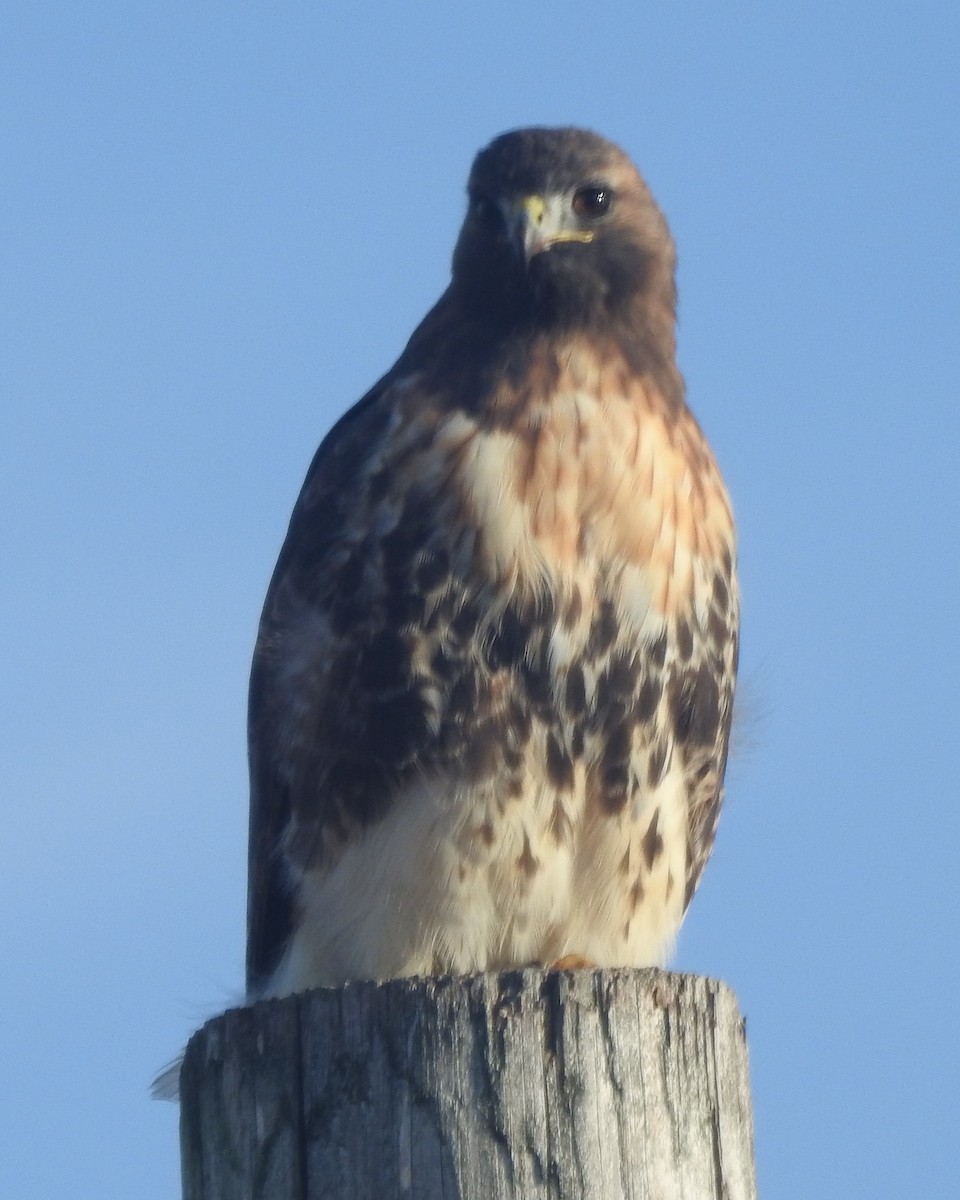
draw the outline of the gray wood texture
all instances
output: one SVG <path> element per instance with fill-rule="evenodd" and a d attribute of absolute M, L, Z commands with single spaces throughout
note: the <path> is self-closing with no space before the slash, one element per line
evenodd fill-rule
<path fill-rule="evenodd" d="M 582 970 L 551 973 L 530 969 L 499 974 L 352 984 L 227 1012 L 198 1031 L 187 1048 L 181 1079 L 181 1138 L 185 1200 L 509 1200 L 752 1200 L 756 1195 L 746 1035 L 733 993 L 718 981 L 651 970 Z"/>

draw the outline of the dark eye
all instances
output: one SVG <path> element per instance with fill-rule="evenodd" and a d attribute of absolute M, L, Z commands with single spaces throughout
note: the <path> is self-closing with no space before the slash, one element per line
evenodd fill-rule
<path fill-rule="evenodd" d="M 610 211 L 613 201 L 614 192 L 609 187 L 598 184 L 591 184 L 578 189 L 574 195 L 572 204 L 574 212 L 582 218 L 595 219 L 603 216 Z"/>
<path fill-rule="evenodd" d="M 470 203 L 471 211 L 475 219 L 481 223 L 490 227 L 500 226 L 501 220 L 501 212 L 499 207 L 496 203 L 483 193 L 475 193 L 471 196 Z"/>

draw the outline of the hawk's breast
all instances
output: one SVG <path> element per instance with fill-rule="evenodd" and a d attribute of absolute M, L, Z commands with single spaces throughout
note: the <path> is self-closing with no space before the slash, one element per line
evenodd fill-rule
<path fill-rule="evenodd" d="M 505 389 L 486 414 L 454 410 L 412 389 L 399 393 L 391 443 L 360 488 L 364 506 L 356 525 L 377 535 L 342 551 L 346 572 L 353 552 L 364 563 L 367 604 L 340 637 L 351 645 L 329 653 L 326 672 L 341 654 L 358 667 L 342 686 L 366 679 L 388 697 L 391 725 L 379 736 L 398 749 L 393 766 L 376 777 L 392 793 L 359 837 L 338 839 L 337 853 L 300 861 L 301 900 L 312 941 L 295 938 L 284 968 L 285 991 L 302 979 L 328 983 L 354 977 L 470 970 L 578 954 L 602 965 L 643 965 L 663 961 L 712 843 L 720 796 L 735 667 L 736 600 L 731 509 L 712 456 L 687 409 L 666 404 L 649 383 L 572 345 L 544 375 L 549 386 Z"/>

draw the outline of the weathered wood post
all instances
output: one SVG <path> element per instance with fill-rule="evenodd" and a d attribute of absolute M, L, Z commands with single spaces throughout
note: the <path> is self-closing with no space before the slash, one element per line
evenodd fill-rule
<path fill-rule="evenodd" d="M 224 1013 L 200 1030 L 188 1045 L 181 1080 L 184 1200 L 377 1200 L 406 1197 L 416 1200 L 671 1200 L 752 1200 L 756 1195 L 745 1027 L 730 989 L 712 980 L 651 970 L 545 971 L 529 969 L 499 974 L 352 984 Z"/>

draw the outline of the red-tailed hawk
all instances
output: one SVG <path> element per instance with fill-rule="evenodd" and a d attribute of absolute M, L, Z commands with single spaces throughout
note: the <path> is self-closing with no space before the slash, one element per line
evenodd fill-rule
<path fill-rule="evenodd" d="M 479 153 L 469 178 L 469 209 L 454 253 L 451 283 L 392 368 L 328 434 L 309 469 L 266 599 L 254 660 L 250 694 L 251 796 L 247 979 L 251 999 L 351 980 L 579 961 L 603 966 L 656 964 L 668 953 L 712 847 L 721 801 L 737 661 L 738 617 L 734 527 L 728 497 L 709 448 L 686 404 L 675 357 L 674 248 L 664 219 L 629 158 L 608 141 L 577 129 L 532 128 L 504 134 Z"/>

